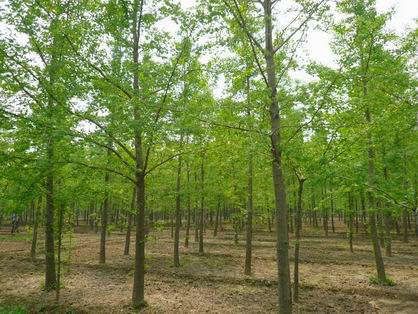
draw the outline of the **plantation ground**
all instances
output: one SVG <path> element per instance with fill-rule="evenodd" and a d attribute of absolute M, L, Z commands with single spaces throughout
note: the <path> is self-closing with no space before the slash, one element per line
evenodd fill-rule
<path fill-rule="evenodd" d="M 276 293 L 276 270 L 274 234 L 262 230 L 255 233 L 253 247 L 253 276 L 244 276 L 243 271 L 245 248 L 243 234 L 238 245 L 234 245 L 232 232 L 228 230 L 220 233 L 217 238 L 213 238 L 212 231 L 208 228 L 205 241 L 205 255 L 199 257 L 193 235 L 188 250 L 181 245 L 181 268 L 175 269 L 172 265 L 172 242 L 169 231 L 153 231 L 147 246 L 146 298 L 150 305 L 142 313 L 274 313 L 277 300 Z M 134 313 L 130 305 L 133 276 L 133 245 L 131 249 L 131 256 L 123 256 L 124 234 L 113 232 L 107 243 L 107 265 L 98 265 L 99 236 L 80 227 L 71 240 L 74 249 L 64 251 L 63 286 L 60 305 L 55 305 L 53 292 L 47 293 L 42 291 L 44 264 L 43 257 L 40 253 L 35 263 L 28 257 L 30 249 L 30 237 L 23 232 L 16 236 L 9 235 L 9 227 L 3 227 L 0 232 L 0 308 L 23 306 L 30 312 L 67 313 Z M 305 230 L 301 248 L 301 303 L 295 306 L 295 313 L 418 313 L 418 241 L 413 237 L 407 245 L 395 239 L 393 243 L 393 258 L 385 258 L 387 273 L 397 284 L 393 287 L 382 287 L 369 284 L 369 278 L 374 275 L 374 261 L 369 242 L 364 236 L 357 236 L 355 240 L 354 253 L 350 254 L 344 230 L 340 225 L 337 235 L 331 233 L 327 239 L 320 230 Z M 64 245 L 68 246 L 70 240 L 67 234 Z M 43 241 L 39 241 L 39 248 L 43 248 Z"/>

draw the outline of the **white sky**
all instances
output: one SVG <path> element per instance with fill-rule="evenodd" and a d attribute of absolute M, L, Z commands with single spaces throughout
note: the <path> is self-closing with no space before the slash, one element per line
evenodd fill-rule
<path fill-rule="evenodd" d="M 394 7 L 396 11 L 392 19 L 388 24 L 389 29 L 396 31 L 399 34 L 403 33 L 408 27 L 412 27 L 417 24 L 413 21 L 418 18 L 418 0 L 376 0 L 377 10 L 380 12 L 385 12 Z M 322 63 L 326 65 L 335 67 L 334 56 L 330 48 L 331 35 L 323 31 L 311 29 L 307 35 L 307 41 L 300 49 L 299 55 L 303 55 L 305 60 L 310 59 Z M 310 80 L 310 77 L 303 71 L 296 71 L 291 74 L 294 78 L 304 80 Z M 196 0 L 178 0 L 181 4 L 183 8 L 188 8 L 192 6 L 196 3 Z M 287 6 L 290 1 L 288 0 L 282 0 L 282 5 Z"/>
<path fill-rule="evenodd" d="M 392 19 L 388 24 L 388 27 L 400 34 L 404 32 L 409 27 L 413 27 L 417 24 L 413 21 L 418 18 L 418 0 L 377 0 L 377 8 L 379 12 L 387 11 L 393 7 L 397 10 Z M 331 34 L 318 30 L 311 29 L 308 33 L 306 43 L 299 48 L 299 57 L 303 57 L 303 61 L 313 60 L 328 66 L 335 66 L 334 60 L 334 56 L 330 48 Z M 306 81 L 312 79 L 303 71 L 293 71 L 291 74 L 292 77 Z M 195 0 L 173 0 L 180 4 L 184 9 L 192 7 L 197 1 Z M 162 22 L 161 27 L 174 31 L 175 24 L 168 22 Z M 289 0 L 281 0 L 280 6 L 287 7 L 293 1 Z M 0 34 L 5 31 L 5 24 L 0 21 Z M 0 0 L 0 8 L 6 4 L 8 0 Z M 285 16 L 284 21 L 287 18 L 291 19 L 291 16 Z"/>

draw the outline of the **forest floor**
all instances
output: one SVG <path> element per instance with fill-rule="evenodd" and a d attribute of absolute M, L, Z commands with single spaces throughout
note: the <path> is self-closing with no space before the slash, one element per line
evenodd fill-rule
<path fill-rule="evenodd" d="M 188 249 L 184 248 L 184 233 L 181 234 L 181 267 L 174 269 L 172 260 L 173 242 L 168 231 L 153 231 L 146 246 L 147 263 L 146 286 L 146 299 L 150 305 L 140 313 L 275 313 L 277 301 L 277 271 L 275 257 L 275 234 L 264 231 L 255 232 L 253 243 L 253 276 L 243 275 L 245 250 L 244 235 L 240 235 L 239 244 L 234 244 L 232 231 L 220 232 L 216 239 L 209 228 L 205 236 L 205 256 L 199 256 L 193 234 Z M 72 250 L 64 250 L 61 298 L 59 306 L 54 301 L 55 293 L 42 291 L 44 276 L 44 260 L 40 251 L 35 262 L 29 258 L 30 236 L 23 232 L 15 236 L 9 235 L 9 227 L 3 227 L 0 231 L 0 309 L 21 306 L 31 313 L 133 313 L 130 303 L 133 279 L 133 243 L 130 256 L 123 256 L 124 238 L 123 233 L 113 232 L 107 242 L 107 261 L 105 265 L 98 265 L 99 234 L 87 233 L 87 228 L 81 228 L 71 236 Z M 418 240 L 412 236 L 409 243 L 403 243 L 395 238 L 393 242 L 393 257 L 384 257 L 387 275 L 395 281 L 396 286 L 379 286 L 369 283 L 370 277 L 375 275 L 375 267 L 370 240 L 360 235 L 354 237 L 354 253 L 350 253 L 344 229 L 341 225 L 335 234 L 331 233 L 326 238 L 321 230 L 305 229 L 301 245 L 300 276 L 301 280 L 300 301 L 294 308 L 294 313 L 418 313 Z M 69 247 L 70 237 L 66 234 L 64 244 Z M 39 252 L 43 247 L 43 241 L 39 240 Z M 291 250 L 291 260 L 293 265 L 293 250 Z"/>

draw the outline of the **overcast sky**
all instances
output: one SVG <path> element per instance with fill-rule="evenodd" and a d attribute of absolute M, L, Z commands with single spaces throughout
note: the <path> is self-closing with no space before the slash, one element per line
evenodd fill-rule
<path fill-rule="evenodd" d="M 397 10 L 392 19 L 388 24 L 388 27 L 400 34 L 404 32 L 409 27 L 414 27 L 416 24 L 414 20 L 418 18 L 418 0 L 377 0 L 377 7 L 378 11 L 383 12 L 387 11 L 393 7 Z M 335 66 L 334 57 L 330 48 L 331 35 L 323 31 L 311 29 L 308 33 L 306 42 L 299 50 L 299 56 L 303 56 L 303 59 L 306 61 L 310 59 L 324 64 L 330 66 Z M 192 7 L 196 2 L 196 0 L 173 0 L 180 3 L 184 9 Z M 304 80 L 310 80 L 309 76 L 302 71 L 292 72 L 293 77 Z M 167 23 L 166 25 L 162 25 L 166 30 L 176 28 L 172 23 Z M 293 1 L 287 0 L 281 0 L 280 6 L 287 6 Z M 0 22 L 0 35 L 5 29 L 5 25 Z M 6 4 L 8 0 L 0 0 L 0 8 Z M 285 20 L 288 16 L 289 20 L 293 17 L 289 15 L 280 20 Z"/>
<path fill-rule="evenodd" d="M 388 23 L 388 27 L 400 34 L 404 32 L 409 27 L 413 27 L 415 24 L 414 20 L 418 18 L 418 0 L 377 0 L 377 8 L 379 12 L 385 12 L 389 10 L 393 7 L 397 10 L 392 20 Z M 330 47 L 331 35 L 325 32 L 317 30 L 312 30 L 308 32 L 306 44 L 301 49 L 300 55 L 306 56 L 306 59 L 311 59 L 329 66 L 335 66 L 333 53 L 331 51 Z M 181 4 L 183 8 L 189 8 L 195 4 L 196 0 L 178 0 Z M 309 77 L 303 71 L 299 71 L 292 74 L 293 77 L 304 80 L 309 80 Z M 281 0 L 284 5 L 290 0 Z"/>
<path fill-rule="evenodd" d="M 418 0 L 377 0 L 377 10 L 380 12 L 386 12 L 392 8 L 395 8 L 395 13 L 392 19 L 388 24 L 388 28 L 400 34 L 404 33 L 407 28 L 413 27 L 416 25 L 415 21 L 418 17 Z M 306 43 L 300 47 L 298 55 L 303 57 L 304 61 L 313 60 L 332 67 L 336 67 L 334 56 L 330 48 L 330 42 L 332 38 L 330 34 L 319 30 L 311 29 L 307 35 Z M 293 71 L 290 73 L 292 77 L 305 81 L 313 79 L 302 70 L 300 71 Z M 176 0 L 181 4 L 184 9 L 192 7 L 196 2 L 196 0 Z M 293 1 L 287 0 L 281 0 L 281 5 L 286 7 Z M 219 86 L 215 90 L 215 94 L 220 94 Z M 288 19 L 292 19 L 291 15 Z M 221 81 L 220 85 L 223 85 Z"/>

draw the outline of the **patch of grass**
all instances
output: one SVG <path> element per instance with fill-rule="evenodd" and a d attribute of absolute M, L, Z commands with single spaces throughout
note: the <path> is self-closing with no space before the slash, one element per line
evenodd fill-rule
<path fill-rule="evenodd" d="M 27 312 L 27 311 L 24 307 L 20 306 L 16 307 L 12 307 L 8 308 L 0 307 L 0 314 L 26 314 Z"/>
<path fill-rule="evenodd" d="M 375 285 L 393 286 L 397 285 L 396 284 L 394 280 L 388 277 L 386 277 L 386 280 L 382 282 L 377 277 L 373 276 L 369 277 L 369 283 Z"/>
<path fill-rule="evenodd" d="M 57 286 L 57 283 L 56 283 L 53 285 L 46 287 L 44 283 L 42 283 L 40 287 L 42 291 L 48 292 L 56 290 Z M 65 287 L 61 281 L 59 286 L 61 290 L 62 289 L 65 288 Z"/>
<path fill-rule="evenodd" d="M 144 300 L 142 301 L 137 303 L 133 305 L 133 308 L 136 310 L 140 310 L 148 306 L 148 303 Z"/>
<path fill-rule="evenodd" d="M 22 241 L 26 242 L 31 241 L 31 236 L 28 234 L 11 234 L 9 235 L 1 235 L 0 237 L 0 241 L 8 240 L 11 241 Z"/>

